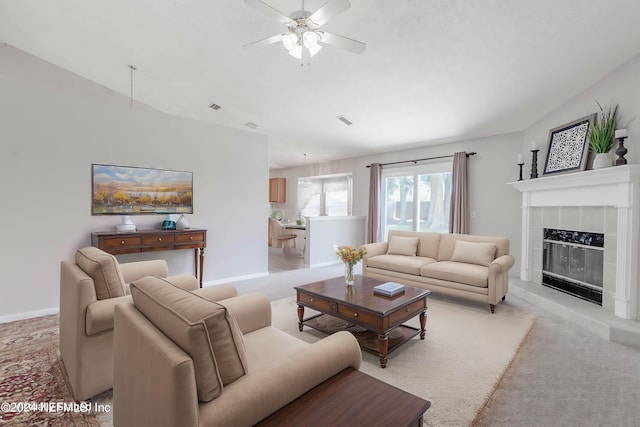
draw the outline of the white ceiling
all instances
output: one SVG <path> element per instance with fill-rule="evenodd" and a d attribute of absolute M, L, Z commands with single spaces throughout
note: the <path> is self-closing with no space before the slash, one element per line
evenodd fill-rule
<path fill-rule="evenodd" d="M 134 65 L 134 99 L 172 115 L 248 130 L 243 124 L 253 121 L 270 138 L 272 167 L 288 167 L 303 164 L 305 152 L 311 163 L 522 130 L 640 52 L 640 0 L 351 0 L 352 7 L 323 26 L 325 30 L 367 43 L 366 51 L 361 56 L 327 46 L 311 60 L 310 66 L 301 67 L 299 61 L 289 56 L 281 44 L 243 48 L 244 44 L 282 32 L 285 25 L 237 0 L 0 0 L 0 40 L 130 97 L 130 64 Z M 300 9 L 301 0 L 264 0 L 286 14 Z M 306 10 L 315 11 L 327 0 L 305 0 Z M 345 114 L 354 124 L 348 127 L 335 118 Z M 223 106 L 217 111 L 207 108 L 212 102 Z"/>

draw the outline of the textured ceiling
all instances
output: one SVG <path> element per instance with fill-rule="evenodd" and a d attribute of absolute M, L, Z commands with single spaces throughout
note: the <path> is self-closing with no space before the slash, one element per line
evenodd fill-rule
<path fill-rule="evenodd" d="M 0 0 L 0 42 L 6 43 L 128 96 L 130 92 L 130 64 L 134 64 L 134 99 L 172 115 L 248 130 L 243 124 L 253 121 L 270 140 L 272 168 L 304 164 L 304 153 L 311 163 L 522 130 L 640 52 L 640 0 L 351 0 L 352 7 L 323 26 L 325 30 L 367 43 L 366 51 L 361 56 L 327 46 L 304 67 L 279 44 L 242 48 L 246 44 L 284 31 L 284 24 L 244 4 L 243 0 L 54 0 Z M 299 0 L 264 0 L 286 14 L 302 8 Z M 326 0 L 306 0 L 305 9 L 314 11 Z M 355 124 L 348 127 L 335 118 L 343 114 Z M 223 106 L 217 111 L 207 108 L 212 102 Z"/>

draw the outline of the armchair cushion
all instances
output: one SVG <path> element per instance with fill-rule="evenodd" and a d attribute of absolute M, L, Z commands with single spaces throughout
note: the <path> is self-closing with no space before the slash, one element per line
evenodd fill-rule
<path fill-rule="evenodd" d="M 220 395 L 224 386 L 233 382 L 248 372 L 246 351 L 242 334 L 233 315 L 222 305 L 177 287 L 165 280 L 154 276 L 148 276 L 131 284 L 131 292 L 134 304 L 153 324 L 193 358 L 196 376 L 196 385 L 199 401 L 208 402 Z"/>
<path fill-rule="evenodd" d="M 89 276 L 93 279 L 97 298 L 99 300 L 118 297 L 125 295 L 124 284 L 124 278 L 119 266 L 118 262 L 114 256 L 103 251 L 95 247 L 88 247 L 77 250 L 75 257 L 76 264 Z"/>

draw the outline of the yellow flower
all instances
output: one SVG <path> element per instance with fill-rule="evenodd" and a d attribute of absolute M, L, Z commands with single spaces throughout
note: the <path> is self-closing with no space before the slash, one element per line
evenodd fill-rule
<path fill-rule="evenodd" d="M 354 265 L 361 261 L 366 253 L 366 249 L 364 247 L 356 248 L 347 245 L 345 246 L 338 246 L 336 253 L 341 261 L 349 264 Z"/>

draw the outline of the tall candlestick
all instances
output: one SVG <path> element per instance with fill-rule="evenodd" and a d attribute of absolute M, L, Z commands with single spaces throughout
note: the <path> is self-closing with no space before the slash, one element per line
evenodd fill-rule
<path fill-rule="evenodd" d="M 616 130 L 615 131 L 615 139 L 625 138 L 628 136 L 627 133 L 627 129 L 618 129 Z"/>
<path fill-rule="evenodd" d="M 540 151 L 537 149 L 533 149 L 531 150 L 532 154 L 532 160 L 530 179 L 538 178 L 537 163 L 537 153 Z"/>

